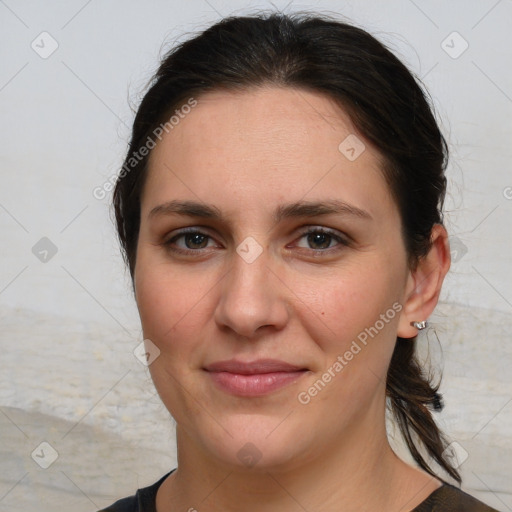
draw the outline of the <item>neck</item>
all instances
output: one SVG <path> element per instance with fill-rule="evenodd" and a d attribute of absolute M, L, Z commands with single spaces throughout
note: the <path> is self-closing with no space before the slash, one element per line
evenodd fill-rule
<path fill-rule="evenodd" d="M 378 428 L 369 421 L 359 425 L 354 431 L 345 433 L 335 445 L 331 443 L 314 451 L 314 455 L 283 466 L 243 468 L 228 466 L 213 460 L 201 451 L 191 438 L 177 427 L 178 455 L 178 469 L 164 482 L 157 496 L 157 512 L 173 510 L 207 510 L 213 512 L 239 510 L 242 503 L 245 512 L 289 512 L 303 510 L 325 511 L 330 510 L 342 510 L 346 512 L 375 509 L 383 512 L 400 510 L 404 512 L 411 510 L 423 500 L 440 485 L 439 481 L 409 466 L 396 456 L 388 444 L 384 419 Z"/>

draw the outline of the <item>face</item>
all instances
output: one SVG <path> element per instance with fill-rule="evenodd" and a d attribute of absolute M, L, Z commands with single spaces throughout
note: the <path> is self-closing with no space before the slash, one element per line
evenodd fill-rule
<path fill-rule="evenodd" d="M 250 457 L 259 458 L 258 468 L 275 468 L 308 460 L 323 451 L 334 451 L 344 443 L 366 440 L 384 427 L 385 377 L 394 346 L 409 274 L 399 214 L 383 176 L 378 152 L 355 130 L 348 116 L 326 97 L 311 92 L 271 87 L 236 93 L 216 91 L 197 98 L 198 104 L 153 149 L 141 202 L 141 221 L 135 270 L 135 291 L 144 334 L 161 352 L 149 367 L 155 386 L 177 424 L 178 440 L 202 457 L 242 468 Z"/>

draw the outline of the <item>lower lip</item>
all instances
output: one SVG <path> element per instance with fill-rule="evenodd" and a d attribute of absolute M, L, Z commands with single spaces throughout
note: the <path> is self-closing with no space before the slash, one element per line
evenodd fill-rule
<path fill-rule="evenodd" d="M 306 369 L 302 371 L 284 372 L 275 372 L 269 373 L 248 375 L 225 372 L 208 372 L 211 377 L 218 387 L 231 394 L 241 396 L 262 396 L 282 388 L 289 384 L 293 383 L 306 373 Z"/>

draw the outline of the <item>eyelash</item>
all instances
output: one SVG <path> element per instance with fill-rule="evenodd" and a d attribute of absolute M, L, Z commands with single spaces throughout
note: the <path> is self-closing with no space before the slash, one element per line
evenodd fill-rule
<path fill-rule="evenodd" d="M 332 251 L 336 250 L 340 250 L 340 246 L 350 246 L 349 241 L 334 231 L 326 228 L 314 227 L 310 227 L 301 233 L 298 239 L 301 239 L 311 234 L 324 234 L 329 236 L 338 243 L 337 245 L 323 249 L 298 248 L 300 249 L 304 249 L 313 253 L 316 258 L 326 253 L 331 254 Z M 197 228 L 189 228 L 183 230 L 178 234 L 161 244 L 174 253 L 188 255 L 199 256 L 203 249 L 184 249 L 173 246 L 174 243 L 181 238 L 187 235 L 199 234 L 204 236 L 211 240 L 211 236 L 198 230 Z"/>
<path fill-rule="evenodd" d="M 337 232 L 326 228 L 314 227 L 310 227 L 304 231 L 300 234 L 299 239 L 306 237 L 311 234 L 323 234 L 327 235 L 337 242 L 339 242 L 335 246 L 324 249 L 320 249 L 300 248 L 308 251 L 312 251 L 315 257 L 319 257 L 325 254 L 330 254 L 334 251 L 341 250 L 342 247 L 349 247 L 349 242 L 347 238 L 342 236 Z"/>

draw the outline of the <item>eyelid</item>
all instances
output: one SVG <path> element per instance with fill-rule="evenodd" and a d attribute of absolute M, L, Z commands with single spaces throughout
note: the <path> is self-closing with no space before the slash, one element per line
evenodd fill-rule
<path fill-rule="evenodd" d="M 192 226 L 187 226 L 171 231 L 172 235 L 168 233 L 166 236 L 168 240 L 179 236 L 188 234 L 193 233 L 193 234 L 197 233 L 209 236 L 213 238 L 209 233 L 211 232 L 211 228 L 207 226 L 199 225 L 190 225 Z"/>
<path fill-rule="evenodd" d="M 162 243 L 163 246 L 172 251 L 181 253 L 185 254 L 198 253 L 207 249 L 211 249 L 211 247 L 207 247 L 202 249 L 189 249 L 177 247 L 172 247 L 172 244 L 178 239 L 189 234 L 198 234 L 202 235 L 215 242 L 218 243 L 213 236 L 208 233 L 208 228 L 201 226 L 188 226 L 180 229 L 176 232 L 170 236 L 166 237 Z"/>
<path fill-rule="evenodd" d="M 300 231 L 298 239 L 300 239 L 309 234 L 314 233 L 322 233 L 330 236 L 335 239 L 339 243 L 335 246 L 324 249 L 319 250 L 302 248 L 317 253 L 327 252 L 331 250 L 335 250 L 339 245 L 346 246 L 350 245 L 351 240 L 349 236 L 337 230 L 317 225 L 310 225 L 301 231 Z"/>
<path fill-rule="evenodd" d="M 350 246 L 351 240 L 349 236 L 332 228 L 316 225 L 308 225 L 302 227 L 297 237 L 292 243 L 312 233 L 323 233 L 330 236 L 338 242 L 335 246 L 324 249 L 315 249 L 300 247 L 297 248 L 319 255 L 323 253 L 328 253 L 340 249 L 340 246 Z M 188 234 L 200 234 L 218 243 L 213 236 L 208 233 L 209 228 L 202 226 L 188 226 L 180 229 L 174 234 L 163 241 L 162 245 L 174 252 L 184 254 L 193 254 L 198 255 L 208 249 L 213 249 L 208 247 L 197 249 L 189 249 L 171 246 L 176 240 Z"/>

